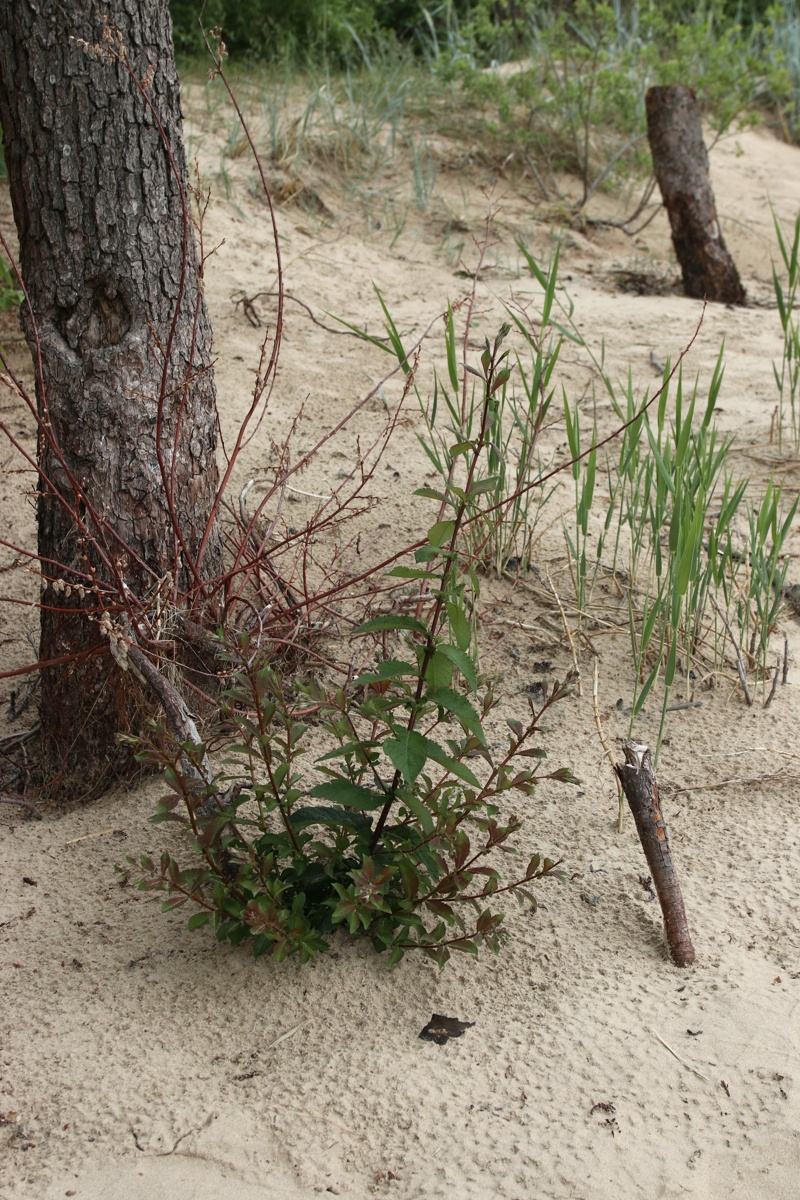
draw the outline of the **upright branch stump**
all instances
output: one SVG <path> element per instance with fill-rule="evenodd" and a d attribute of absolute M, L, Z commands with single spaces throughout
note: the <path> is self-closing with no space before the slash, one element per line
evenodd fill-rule
<path fill-rule="evenodd" d="M 692 965 L 695 956 L 690 936 L 681 892 L 668 842 L 666 826 L 661 810 L 657 785 L 649 747 L 626 741 L 623 746 L 626 762 L 615 767 L 632 812 L 662 910 L 670 953 L 675 964 L 680 967 Z"/>
<path fill-rule="evenodd" d="M 694 91 L 684 85 L 651 87 L 648 91 L 646 101 L 648 135 L 655 174 L 669 218 L 674 248 L 681 268 L 685 294 L 690 297 L 740 305 L 745 302 L 745 293 L 736 267 L 726 247 L 720 227 L 709 177 L 709 158 L 703 139 L 699 106 Z"/>

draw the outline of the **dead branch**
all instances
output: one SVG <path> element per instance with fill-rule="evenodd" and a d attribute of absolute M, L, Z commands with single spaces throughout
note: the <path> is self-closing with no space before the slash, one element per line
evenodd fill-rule
<path fill-rule="evenodd" d="M 708 593 L 711 603 L 724 625 L 727 631 L 736 655 L 736 667 L 748 706 L 753 706 L 753 701 L 748 686 L 746 673 L 741 650 L 728 620 L 716 600 L 713 593 Z"/>
<path fill-rule="evenodd" d="M 617 787 L 619 807 L 618 824 L 618 831 L 622 833 L 624 808 L 623 799 L 624 794 L 617 769 L 617 762 L 605 736 L 600 716 L 598 698 L 598 661 L 596 657 L 593 666 L 593 707 L 595 723 L 604 753 L 611 765 Z"/>
<path fill-rule="evenodd" d="M 693 964 L 695 956 L 690 936 L 681 892 L 668 842 L 666 826 L 660 807 L 659 795 L 650 751 L 647 746 L 628 741 L 623 744 L 626 762 L 615 766 L 633 815 L 663 913 L 666 933 L 671 955 L 676 966 L 682 967 Z"/>

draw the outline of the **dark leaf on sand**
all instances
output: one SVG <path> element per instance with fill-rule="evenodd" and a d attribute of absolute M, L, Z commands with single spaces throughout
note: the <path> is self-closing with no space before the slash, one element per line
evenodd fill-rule
<path fill-rule="evenodd" d="M 444 1044 L 451 1038 L 459 1037 L 475 1022 L 464 1022 L 454 1018 L 437 1014 L 433 1014 L 431 1019 L 418 1036 L 422 1039 L 432 1041 L 440 1045 Z"/>

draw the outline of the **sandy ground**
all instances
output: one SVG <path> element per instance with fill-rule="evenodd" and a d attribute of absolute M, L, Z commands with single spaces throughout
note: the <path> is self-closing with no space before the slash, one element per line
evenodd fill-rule
<path fill-rule="evenodd" d="M 520 848 L 564 856 L 568 882 L 539 885 L 539 912 L 509 911 L 510 942 L 500 954 L 438 968 L 412 955 L 390 972 L 370 948 L 342 937 L 316 962 L 276 964 L 214 943 L 208 931 L 188 934 L 181 914 L 162 916 L 157 901 L 119 884 L 112 868 L 127 854 L 159 848 L 164 829 L 147 824 L 160 784 L 112 793 L 88 809 L 35 821 L 4 810 L 0 1039 L 0 1194 L 7 1200 L 156 1200 L 306 1200 L 318 1194 L 424 1200 L 608 1200 L 612 1197 L 693 1197 L 697 1200 L 795 1200 L 800 1190 L 800 854 L 795 783 L 761 778 L 792 768 L 799 712 L 800 627 L 785 616 L 792 669 L 771 708 L 747 708 L 732 680 L 703 695 L 703 706 L 673 714 L 658 774 L 697 954 L 695 966 L 679 971 L 668 959 L 659 912 L 638 879 L 647 871 L 630 816 L 617 834 L 615 788 L 595 732 L 589 685 L 553 712 L 546 744 L 553 764 L 569 764 L 584 783 L 577 789 L 549 783 L 528 803 Z M 346 191 L 315 184 L 331 215 L 321 219 L 290 203 L 279 211 L 287 289 L 330 326 L 325 309 L 381 332 L 374 280 L 405 331 L 418 331 L 468 288 L 449 240 L 457 217 L 469 266 L 485 214 L 490 172 L 476 165 L 442 173 L 427 213 L 410 208 L 402 237 L 367 221 Z M 687 368 L 708 380 L 723 336 L 727 364 L 718 420 L 738 435 L 740 464 L 761 479 L 776 467 L 792 493 L 800 481 L 797 463 L 779 459 L 767 440 L 775 398 L 771 362 L 780 352 L 778 317 L 770 301 L 770 257 L 775 251 L 769 202 L 785 222 L 793 221 L 800 189 L 800 151 L 750 131 L 720 144 L 712 153 L 712 175 L 724 232 L 754 303 L 739 311 L 710 305 Z M 617 231 L 589 227 L 564 233 L 562 269 L 582 329 L 617 371 L 651 385 L 650 355 L 675 355 L 694 333 L 702 306 L 673 292 L 640 296 L 618 289 L 617 268 L 676 277 L 663 213 L 634 242 Z M 266 209 L 249 191 L 244 163 L 229 202 L 219 188 L 208 219 L 208 242 L 222 242 L 209 278 L 223 419 L 232 430 L 246 405 L 262 331 L 249 326 L 234 298 L 275 287 Z M 299 439 L 328 428 L 378 379 L 388 359 L 355 339 L 326 332 L 290 301 L 282 366 L 271 413 L 248 453 L 247 472 L 269 465 L 269 437 L 282 438 L 300 403 L 307 403 Z M 520 711 L 540 659 L 561 675 L 571 661 L 557 625 L 542 627 L 538 593 L 490 589 L 483 664 L 504 677 L 505 715 Z M 529 287 L 514 240 L 520 235 L 546 258 L 555 230 L 533 206 L 532 189 L 502 181 L 490 265 L 479 288 L 480 335 L 497 329 L 502 298 Z M 401 427 L 372 490 L 387 497 L 373 519 L 382 550 L 415 535 L 427 511 L 409 496 L 427 477 L 411 421 Z M 616 749 L 628 729 L 615 701 L 631 699 L 624 640 L 598 639 L 601 707 L 608 738 Z M 360 433 L 382 418 L 378 400 L 356 429 L 322 453 L 307 477 L 310 491 L 333 486 Z M 1 517 L 16 537 L 30 536 L 32 515 L 18 478 L 4 478 Z M 417 1036 L 434 1011 L 475 1023 L 442 1047 Z M 11 664 L 25 659 L 24 618 L 7 622 L 4 655 Z M 592 375 L 574 354 L 564 377 L 587 389 Z M 540 550 L 563 573 L 558 531 Z M 498 613 L 538 628 L 534 634 L 496 620 Z M 713 790 L 701 786 L 728 779 L 756 780 Z M 637 735 L 654 738 L 646 715 Z"/>

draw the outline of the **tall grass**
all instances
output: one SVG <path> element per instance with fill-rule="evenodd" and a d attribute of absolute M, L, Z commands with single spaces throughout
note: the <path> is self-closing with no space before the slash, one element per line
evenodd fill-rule
<path fill-rule="evenodd" d="M 783 448 L 784 429 L 788 425 L 789 438 L 795 453 L 800 453 L 800 317 L 797 312 L 800 281 L 800 212 L 796 218 L 791 242 L 788 241 L 777 217 L 773 210 L 773 218 L 784 275 L 779 274 L 777 266 L 773 262 L 773 283 L 783 335 L 782 357 L 780 367 L 772 364 L 779 395 L 777 431 L 778 447 Z"/>
<path fill-rule="evenodd" d="M 563 299 L 561 329 L 572 328 L 574 340 L 589 353 L 604 382 L 621 433 L 599 459 L 596 423 L 588 440 L 582 432 L 580 406 L 562 389 L 565 428 L 574 482 L 573 504 L 563 517 L 580 629 L 592 618 L 594 586 L 601 575 L 612 578 L 626 608 L 633 668 L 630 733 L 659 684 L 660 706 L 657 752 L 663 740 L 671 695 L 678 680 L 682 681 L 685 700 L 691 702 L 701 679 L 714 680 L 731 648 L 759 680 L 767 679 L 769 644 L 781 607 L 788 562 L 784 547 L 798 509 L 798 499 L 785 511 L 781 489 L 770 482 L 761 501 L 748 498 L 748 480 L 734 478 L 728 457 L 734 437 L 721 434 L 713 420 L 724 378 L 724 345 L 720 350 L 703 399 L 697 380 L 687 389 L 681 364 L 675 373 L 667 363 L 660 388 L 651 396 L 636 397 L 630 367 L 624 385 L 617 385 L 572 325 L 572 301 Z M 542 274 L 531 254 L 521 247 L 534 279 L 541 283 Z M 740 532 L 738 517 L 746 511 L 750 534 Z M 731 646 L 731 621 L 738 626 L 739 640 Z M 597 483 L 606 481 L 605 505 Z M 547 282 L 555 290 L 552 274 Z"/>

